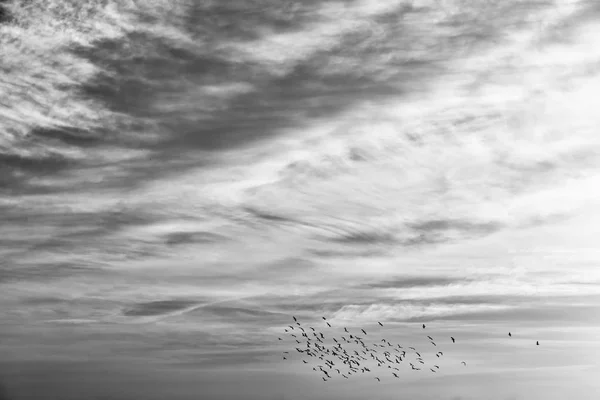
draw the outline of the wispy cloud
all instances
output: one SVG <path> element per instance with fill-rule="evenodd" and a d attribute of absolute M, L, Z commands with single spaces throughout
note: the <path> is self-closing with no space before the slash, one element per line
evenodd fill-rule
<path fill-rule="evenodd" d="M 349 327 L 386 325 L 381 331 L 392 339 L 421 340 L 418 321 L 426 321 L 443 335 L 462 335 L 457 348 L 490 378 L 500 397 L 509 395 L 512 366 L 524 374 L 514 390 L 528 398 L 565 392 L 569 378 L 591 388 L 590 375 L 566 368 L 565 378 L 539 388 L 526 387 L 535 374 L 559 375 L 559 367 L 592 362 L 586 351 L 597 348 L 590 335 L 598 326 L 598 210 L 599 118 L 594 101 L 600 85 L 594 66 L 600 59 L 595 5 L 585 1 L 549 2 L 376 1 L 278 2 L 107 1 L 91 4 L 63 0 L 39 3 L 14 0 L 5 5 L 13 18 L 1 24 L 0 131 L 0 279 L 6 360 L 111 358 L 124 362 L 154 362 L 218 371 L 201 382 L 217 399 L 227 380 L 256 368 L 258 388 L 248 383 L 249 397 L 275 393 L 285 385 L 310 387 L 308 375 L 293 367 L 294 381 L 284 376 L 276 338 L 294 315 L 315 326 L 322 316 Z M 453 372 L 466 393 L 444 392 L 448 397 L 479 398 L 490 393 L 475 370 Z M 423 400 L 438 395 L 431 380 L 411 377 L 408 392 Z M 340 387 L 326 395 L 332 398 L 363 398 L 372 387 L 363 382 L 352 392 Z M 534 353 L 524 341 L 543 336 L 548 353 Z M 510 348 L 503 340 L 509 329 L 522 331 Z M 457 383 L 441 379 L 439 388 L 456 390 Z"/>

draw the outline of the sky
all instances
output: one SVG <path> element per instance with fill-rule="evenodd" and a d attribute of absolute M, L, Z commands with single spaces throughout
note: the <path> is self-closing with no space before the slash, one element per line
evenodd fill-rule
<path fill-rule="evenodd" d="M 29 399 L 361 399 L 472 400 L 597 399 L 600 392 L 600 254 L 595 240 L 600 232 L 600 117 L 595 102 L 600 86 L 600 6 L 592 0 L 440 0 L 424 1 L 161 0 L 45 1 L 8 0 L 0 2 L 0 308 L 0 400 Z M 294 352 L 295 342 L 283 333 L 294 315 L 303 324 L 326 329 L 322 316 L 333 324 L 329 334 L 364 328 L 374 340 L 382 338 L 434 354 L 425 334 L 434 335 L 445 354 L 438 373 L 403 370 L 398 380 L 388 374 L 378 383 L 369 373 L 325 382 L 295 355 L 283 361 L 282 351 Z"/>

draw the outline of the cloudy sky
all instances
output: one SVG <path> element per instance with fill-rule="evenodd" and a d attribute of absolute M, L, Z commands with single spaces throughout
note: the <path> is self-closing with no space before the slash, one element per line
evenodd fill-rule
<path fill-rule="evenodd" d="M 600 254 L 596 243 L 600 233 L 600 113 L 596 104 L 600 85 L 600 8 L 595 0 L 387 0 L 229 0 L 56 0 L 39 2 L 7 0 L 0 21 L 0 399 L 354 399 L 481 400 L 554 399 L 597 399 L 600 392 Z M 323 315 L 337 328 L 366 329 L 376 337 L 432 352 L 420 326 L 424 323 L 446 354 L 438 374 L 402 370 L 401 380 L 366 376 L 325 382 L 297 357 L 283 361 L 281 352 L 295 349 L 293 340 L 277 340 L 294 315 L 306 324 L 324 328 Z"/>

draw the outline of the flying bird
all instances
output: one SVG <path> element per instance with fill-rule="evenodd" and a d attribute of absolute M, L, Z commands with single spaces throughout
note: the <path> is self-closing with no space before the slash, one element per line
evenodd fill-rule
<path fill-rule="evenodd" d="M 326 318 L 324 317 L 321 318 L 324 320 L 326 320 Z"/>
<path fill-rule="evenodd" d="M 432 341 L 433 341 L 433 338 L 432 337 L 428 335 L 427 337 Z"/>
<path fill-rule="evenodd" d="M 425 329 L 426 325 L 424 324 L 423 323 L 422 328 Z"/>
<path fill-rule="evenodd" d="M 381 326 L 382 326 L 384 325 L 380 322 L 377 323 Z"/>
<path fill-rule="evenodd" d="M 375 379 L 376 379 L 380 382 L 381 381 L 379 377 L 375 377 Z"/>
<path fill-rule="evenodd" d="M 466 362 L 463 361 L 462 364 L 464 364 L 466 366 L 467 365 Z"/>
<path fill-rule="evenodd" d="M 297 320 L 295 316 L 293 316 L 294 321 L 297 322 Z"/>
<path fill-rule="evenodd" d="M 512 337 L 511 333 L 509 331 L 508 336 L 511 337 Z"/>
<path fill-rule="evenodd" d="M 536 345 L 540 346 L 539 345 L 539 341 L 536 341 Z"/>
<path fill-rule="evenodd" d="M 455 338 L 453 337 L 451 337 L 452 342 L 455 343 Z"/>
<path fill-rule="evenodd" d="M 327 324 L 330 328 L 332 326 L 327 322 Z"/>
<path fill-rule="evenodd" d="M 366 331 L 363 329 L 361 329 L 362 332 L 366 335 L 367 335 Z"/>

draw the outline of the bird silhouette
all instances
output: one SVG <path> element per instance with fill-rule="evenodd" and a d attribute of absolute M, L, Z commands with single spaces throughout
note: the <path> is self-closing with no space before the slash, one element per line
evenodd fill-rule
<path fill-rule="evenodd" d="M 539 341 L 536 341 L 536 345 L 540 346 L 539 345 Z"/>
<path fill-rule="evenodd" d="M 381 326 L 382 326 L 384 325 L 380 322 L 377 323 Z"/>
<path fill-rule="evenodd" d="M 467 365 L 466 362 L 463 361 L 462 364 L 464 364 L 466 366 Z"/>
<path fill-rule="evenodd" d="M 297 322 L 297 320 L 295 316 L 293 316 L 294 321 Z"/>
<path fill-rule="evenodd" d="M 455 338 L 453 337 L 451 337 L 452 342 L 455 343 Z"/>
<path fill-rule="evenodd" d="M 422 328 L 425 329 L 426 327 L 425 323 L 424 325 L 423 323 Z"/>
<path fill-rule="evenodd" d="M 509 331 L 508 336 L 511 337 L 512 337 L 512 335 Z"/>

